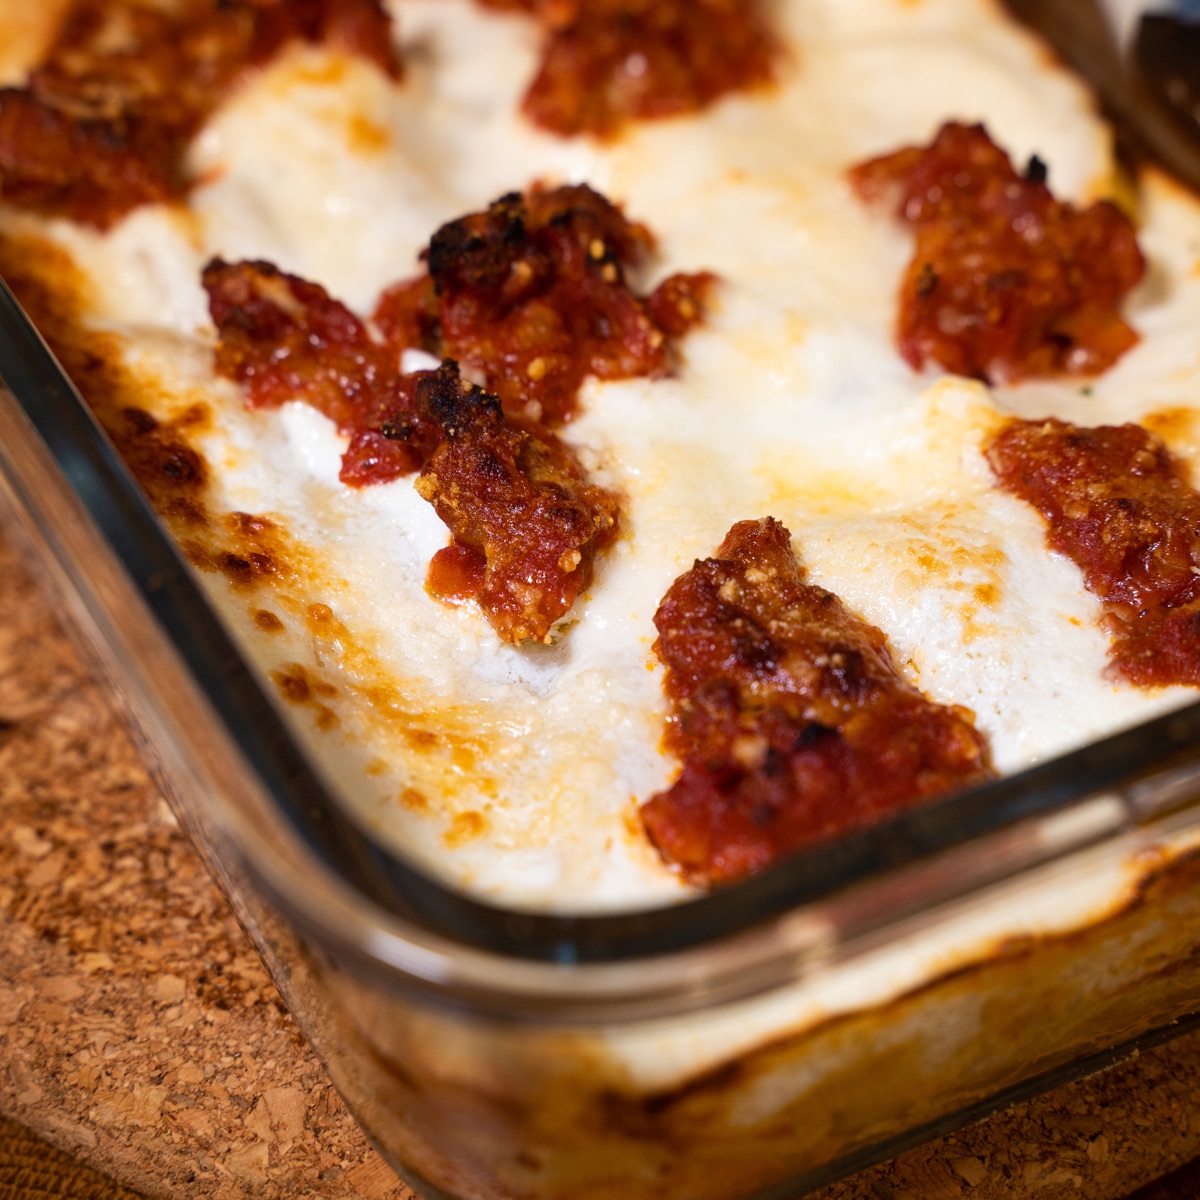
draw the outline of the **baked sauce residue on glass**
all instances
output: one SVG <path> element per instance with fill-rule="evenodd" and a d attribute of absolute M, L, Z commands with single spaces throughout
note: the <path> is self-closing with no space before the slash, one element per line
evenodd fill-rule
<path fill-rule="evenodd" d="M 480 0 L 488 8 L 529 12 L 545 27 L 540 69 L 524 97 L 523 110 L 539 126 L 564 136 L 587 133 L 609 138 L 630 120 L 663 118 L 699 111 L 726 93 L 769 84 L 780 47 L 767 21 L 762 0 Z"/>
<path fill-rule="evenodd" d="M 684 762 L 678 781 L 642 806 L 643 825 L 662 855 L 696 885 L 728 881 L 762 869 L 793 850 L 867 824 L 922 799 L 980 782 L 992 774 L 986 745 L 967 710 L 932 703 L 897 673 L 882 632 L 848 612 L 836 596 L 808 582 L 794 556 L 789 531 L 773 518 L 735 523 L 713 558 L 699 561 L 672 584 L 656 613 L 656 652 L 666 667 L 664 686 L 671 708 L 665 744 Z"/>
<path fill-rule="evenodd" d="M 420 471 L 416 487 L 452 532 L 454 542 L 434 558 L 427 581 L 432 594 L 447 600 L 475 599 L 504 641 L 545 640 L 591 580 L 595 559 L 617 536 L 620 504 L 614 494 L 591 482 L 577 456 L 553 431 L 574 412 L 578 389 L 587 375 L 611 378 L 665 374 L 674 361 L 671 341 L 700 320 L 709 276 L 672 276 L 645 300 L 630 290 L 623 269 L 650 249 L 651 235 L 590 188 L 568 187 L 510 197 L 438 230 L 426 254 L 429 274 L 385 293 L 372 323 L 364 321 L 320 287 L 261 262 L 210 262 L 202 277 L 219 337 L 215 361 L 219 373 L 242 384 L 253 408 L 302 399 L 329 417 L 349 439 L 340 478 L 352 487 L 380 483 Z M 404 373 L 400 366 L 403 349 L 418 347 L 444 357 L 439 371 Z M 484 378 L 491 392 L 462 380 L 456 356 Z"/>
<path fill-rule="evenodd" d="M 250 69 L 264 65 L 292 40 L 324 44 L 363 57 L 395 76 L 400 68 L 392 47 L 390 20 L 379 0 L 190 0 L 167 6 L 123 0 L 74 0 L 44 60 L 33 71 L 24 87 L 0 88 L 0 192 L 5 202 L 106 229 L 139 205 L 181 199 L 190 184 L 183 162 L 189 142 Z"/>
<path fill-rule="evenodd" d="M 1102 601 L 1111 638 L 1111 670 L 1119 677 L 1141 686 L 1200 685 L 1200 494 L 1191 486 L 1186 465 L 1140 425 L 1080 427 L 1050 418 L 1037 421 L 1014 420 L 1003 428 L 987 447 L 987 458 L 1002 488 L 1038 509 L 1047 522 L 1047 544 L 1079 566 L 1088 589 Z"/>
<path fill-rule="evenodd" d="M 851 182 L 864 200 L 886 202 L 916 230 L 916 249 L 901 286 L 896 340 L 903 357 L 917 370 L 932 362 L 951 372 L 1000 384 L 1041 376 L 1095 374 L 1107 369 L 1139 340 L 1119 313 L 1119 305 L 1143 275 L 1145 265 L 1130 219 L 1110 201 L 1101 201 L 1081 210 L 1055 199 L 1046 183 L 1046 168 L 1035 156 L 1020 174 L 982 126 L 946 123 L 929 146 L 907 148 L 864 162 L 851 171 Z"/>

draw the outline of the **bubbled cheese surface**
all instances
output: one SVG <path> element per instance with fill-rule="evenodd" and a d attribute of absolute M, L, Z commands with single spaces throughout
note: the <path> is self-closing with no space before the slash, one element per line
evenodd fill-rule
<path fill-rule="evenodd" d="M 908 368 L 891 343 L 896 288 L 912 244 L 905 230 L 853 198 L 844 173 L 864 157 L 930 138 L 944 119 L 981 120 L 1018 163 L 1037 152 L 1057 194 L 1085 204 L 1113 187 L 1110 140 L 1085 91 L 987 0 L 779 0 L 788 53 L 777 89 L 726 98 L 704 114 L 634 127 L 613 144 L 551 137 L 521 118 L 518 99 L 537 62 L 533 25 L 459 0 L 399 0 L 393 5 L 408 73 L 398 86 L 367 65 L 308 48 L 290 52 L 237 95 L 203 132 L 192 153 L 203 182 L 188 213 L 144 209 L 104 236 L 53 224 L 92 282 L 95 324 L 116 331 L 164 416 L 201 396 L 215 413 L 199 444 L 216 471 L 215 507 L 272 516 L 305 551 L 275 592 L 246 597 L 214 575 L 202 575 L 266 676 L 299 661 L 335 688 L 336 729 L 321 729 L 311 707 L 288 708 L 353 812 L 439 875 L 500 903 L 559 908 L 637 907 L 686 894 L 640 833 L 635 806 L 671 782 L 678 765 L 660 747 L 665 711 L 651 617 L 670 581 L 718 544 L 733 521 L 771 514 L 786 524 L 810 576 L 888 634 L 899 667 L 934 699 L 972 709 L 1001 771 L 1015 771 L 1193 698 L 1185 690 L 1142 691 L 1105 679 L 1107 636 L 1076 568 L 1046 551 L 1040 517 L 994 487 L 979 447 L 1004 414 L 1055 415 L 1087 424 L 1143 419 L 1190 461 L 1199 457 L 1200 208 L 1163 181 L 1147 180 L 1139 213 L 1151 270 L 1127 308 L 1144 341 L 1102 379 L 1000 389 Z M 355 492 L 337 482 L 342 441 L 326 419 L 301 404 L 250 414 L 233 384 L 215 378 L 200 267 L 211 256 L 268 258 L 368 314 L 383 287 L 417 273 L 419 252 L 439 224 L 535 181 L 592 183 L 656 233 L 660 251 L 641 284 L 675 271 L 714 270 L 722 281 L 708 322 L 687 337 L 673 378 L 586 384 L 579 416 L 564 433 L 597 475 L 627 497 L 625 530 L 554 646 L 503 647 L 473 607 L 446 608 L 423 591 L 425 567 L 447 532 L 407 479 Z M 276 612 L 285 630 L 268 636 L 250 618 L 260 608 Z"/>

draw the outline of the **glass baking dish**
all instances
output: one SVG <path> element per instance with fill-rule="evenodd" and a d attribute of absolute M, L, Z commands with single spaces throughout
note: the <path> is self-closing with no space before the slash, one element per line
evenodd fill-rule
<path fill-rule="evenodd" d="M 493 907 L 444 886 L 388 851 L 345 814 L 243 659 L 123 464 L 6 288 L 0 309 L 0 490 L 3 506 L 116 684 L 175 808 L 353 1111 L 395 1167 L 421 1194 L 467 1200 L 593 1200 L 614 1196 L 703 1200 L 796 1195 L 1014 1099 L 1110 1061 L 1115 1052 L 1189 1028 L 1200 1005 L 1200 703 L 1191 705 L 1027 771 L 939 801 L 791 859 L 753 878 L 669 907 L 604 915 L 541 914 Z"/>

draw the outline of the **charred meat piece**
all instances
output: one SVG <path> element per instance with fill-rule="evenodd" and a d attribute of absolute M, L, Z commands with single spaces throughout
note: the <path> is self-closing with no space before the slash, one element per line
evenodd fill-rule
<path fill-rule="evenodd" d="M 506 642 L 549 641 L 552 629 L 591 581 L 596 555 L 615 540 L 619 506 L 615 495 L 589 482 L 573 452 L 550 434 L 517 427 L 507 421 L 497 398 L 461 378 L 456 364 L 448 361 L 438 371 L 422 374 L 417 385 L 417 408 L 440 426 L 445 438 L 423 469 L 415 486 L 451 531 L 454 544 L 434 558 L 430 572 L 430 590 L 447 598 L 475 598 L 500 637 Z"/>
<path fill-rule="evenodd" d="M 374 318 L 379 329 L 397 347 L 418 346 L 479 373 L 512 417 L 554 425 L 569 419 L 576 409 L 578 391 L 585 378 L 616 379 L 667 374 L 672 364 L 670 339 L 680 337 L 701 319 L 705 295 L 713 280 L 708 274 L 678 275 L 666 279 L 650 297 L 639 297 L 628 284 L 625 273 L 641 263 L 653 246 L 652 235 L 597 192 L 582 185 L 503 196 L 487 209 L 448 223 L 436 232 L 426 253 L 428 276 L 399 285 L 384 294 Z"/>

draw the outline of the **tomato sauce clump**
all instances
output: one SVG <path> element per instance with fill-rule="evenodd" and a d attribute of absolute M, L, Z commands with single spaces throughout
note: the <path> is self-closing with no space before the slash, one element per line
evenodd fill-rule
<path fill-rule="evenodd" d="M 545 28 L 542 63 L 522 102 L 526 114 L 539 126 L 564 136 L 587 133 L 610 138 L 629 120 L 662 118 L 699 111 L 726 93 L 761 86 L 771 81 L 778 47 L 758 0 L 482 0 L 487 8 L 529 11 Z"/>
<path fill-rule="evenodd" d="M 704 297 L 713 280 L 708 274 L 673 275 L 643 299 L 626 284 L 625 271 L 645 258 L 653 244 L 650 233 L 589 187 L 576 186 L 505 196 L 487 209 L 442 226 L 426 251 L 427 274 L 385 292 L 371 321 L 363 320 L 319 285 L 281 271 L 270 263 L 211 261 L 202 275 L 218 337 L 214 360 L 218 373 L 241 384 L 252 409 L 302 400 L 327 416 L 348 439 L 340 471 L 341 482 L 358 488 L 421 472 L 415 486 L 451 531 L 453 541 L 432 561 L 426 586 L 447 603 L 474 599 L 504 641 L 546 640 L 592 578 L 596 556 L 614 542 L 619 526 L 619 498 L 590 481 L 577 456 L 552 430 L 575 413 L 578 389 L 589 374 L 605 379 L 664 374 L 673 366 L 673 342 L 702 319 Z M 403 373 L 402 356 L 407 349 L 423 349 L 443 359 L 439 370 Z M 458 360 L 487 385 L 486 390 L 463 379 Z"/>
<path fill-rule="evenodd" d="M 421 471 L 415 486 L 451 531 L 453 542 L 432 561 L 427 584 L 434 595 L 446 601 L 476 600 L 490 623 L 505 641 L 550 640 L 553 628 L 592 579 L 596 555 L 610 545 L 618 531 L 619 501 L 614 494 L 590 482 L 575 453 L 542 425 L 508 419 L 497 397 L 462 379 L 457 364 L 447 359 L 438 370 L 401 374 L 398 353 L 376 337 L 367 325 L 320 287 L 260 262 L 228 264 L 216 259 L 203 273 L 219 338 L 215 357 L 217 372 L 244 385 L 249 407 L 274 407 L 291 400 L 304 401 L 328 416 L 349 439 L 339 477 L 350 486 L 367 486 Z"/>
<path fill-rule="evenodd" d="M 639 297 L 627 283 L 627 271 L 642 264 L 654 245 L 652 235 L 596 191 L 581 185 L 503 196 L 486 210 L 454 220 L 437 231 L 425 253 L 428 275 L 389 290 L 382 298 L 374 320 L 390 342 L 400 347 L 417 346 L 479 372 L 510 415 L 555 425 L 572 417 L 579 388 L 587 376 L 608 379 L 666 375 L 673 363 L 670 339 L 680 337 L 701 319 L 705 296 L 714 279 L 706 274 L 669 276 L 648 298 Z"/>
<path fill-rule="evenodd" d="M 656 614 L 656 652 L 666 667 L 664 687 L 672 709 L 665 742 L 684 762 L 678 781 L 641 807 L 646 830 L 666 861 L 676 865 L 690 882 L 709 885 L 761 870 L 793 850 L 871 822 L 922 799 L 982 781 L 992 775 L 985 743 L 965 710 L 931 703 L 896 672 L 882 632 L 849 613 L 835 595 L 806 582 L 785 527 L 773 518 L 735 523 L 713 558 L 698 562 L 671 585 Z"/>
<path fill-rule="evenodd" d="M 190 184 L 183 163 L 188 144 L 249 70 L 265 64 L 293 39 L 321 43 L 364 57 L 394 75 L 400 70 L 392 49 L 390 21 L 379 0 L 188 0 L 171 8 L 126 0 L 75 0 L 44 60 L 32 73 L 25 88 L 0 88 L 0 192 L 5 202 L 106 229 L 139 205 L 180 199 Z"/>
<path fill-rule="evenodd" d="M 1111 663 L 1114 674 L 1139 686 L 1200 685 L 1200 494 L 1191 486 L 1185 465 L 1143 427 L 1134 424 L 1083 428 L 1057 420 L 1017 421 L 1009 423 L 990 443 L 986 457 L 1003 488 L 1036 508 L 1047 521 L 1047 544 L 1081 568 L 1087 588 L 1102 601 L 1112 638 Z"/>
<path fill-rule="evenodd" d="M 1033 377 L 1104 372 L 1137 342 L 1138 336 L 1119 314 L 1119 305 L 1144 274 L 1145 265 L 1131 222 L 1115 204 L 1103 200 L 1081 210 L 1054 198 L 1045 182 L 1045 166 L 1035 157 L 1021 175 L 982 127 L 948 122 L 928 147 L 909 147 L 858 165 L 851 173 L 851 181 L 864 200 L 890 202 L 898 216 L 916 227 L 916 250 L 901 285 L 897 339 L 902 356 L 917 370 L 931 361 L 952 372 L 997 383 L 1011 383 Z"/>
<path fill-rule="evenodd" d="M 453 544 L 434 557 L 430 588 L 449 598 L 474 598 L 504 642 L 550 641 L 553 624 L 563 617 L 592 578 L 595 556 L 616 538 L 619 502 L 613 494 L 589 482 L 574 453 L 550 434 L 517 427 L 506 420 L 497 398 L 461 378 L 456 364 L 449 360 L 435 372 L 422 373 L 417 384 L 417 408 L 439 425 L 445 437 L 421 472 L 415 487 L 452 532 Z"/>
<path fill-rule="evenodd" d="M 401 375 L 397 354 L 373 334 L 366 324 L 319 285 L 283 272 L 266 261 L 230 264 L 216 258 L 204 270 L 202 280 L 219 337 L 214 359 L 218 373 L 243 385 L 249 407 L 276 407 L 290 400 L 302 400 L 330 418 L 351 443 L 343 457 L 341 480 L 355 486 L 384 482 L 418 470 L 441 439 L 440 430 L 416 412 L 414 379 Z"/>

